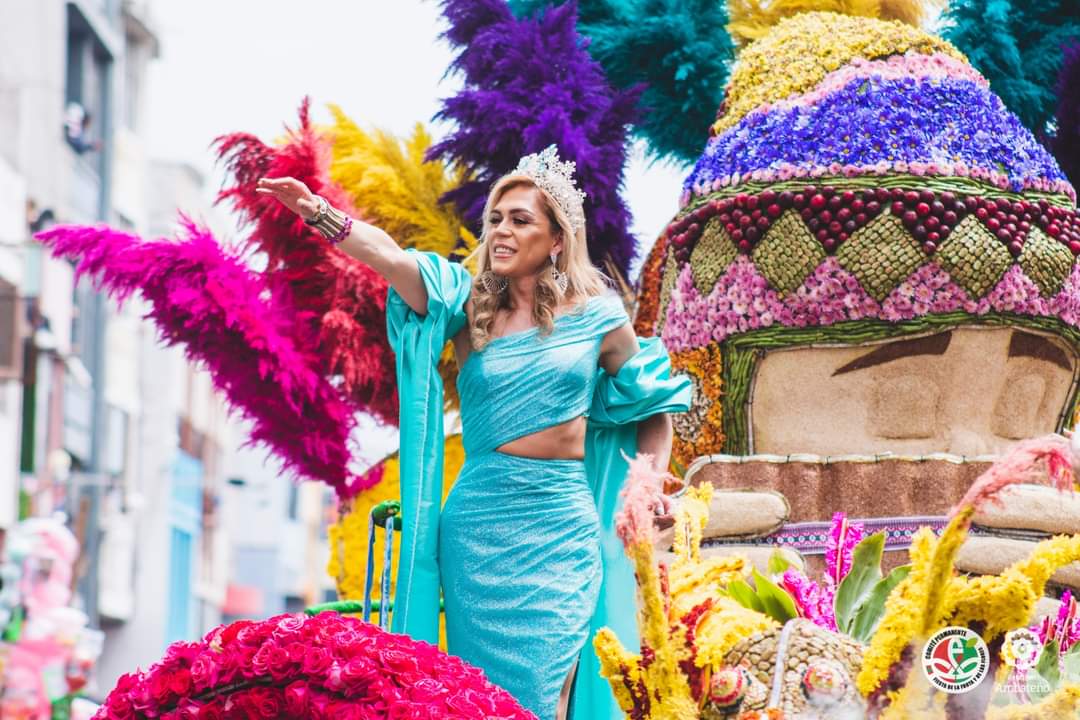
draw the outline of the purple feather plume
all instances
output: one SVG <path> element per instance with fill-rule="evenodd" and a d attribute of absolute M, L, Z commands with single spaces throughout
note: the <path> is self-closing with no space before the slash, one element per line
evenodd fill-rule
<path fill-rule="evenodd" d="M 358 479 L 349 469 L 348 437 L 355 423 L 354 413 L 320 371 L 316 337 L 305 337 L 312 325 L 294 307 L 285 284 L 266 280 L 249 270 L 238 258 L 225 254 L 213 235 L 183 217 L 179 242 L 162 240 L 149 242 L 105 226 L 57 226 L 35 237 L 50 246 L 55 256 L 78 260 L 76 274 L 93 276 L 97 285 L 121 302 L 137 291 L 153 306 L 148 315 L 157 325 L 162 339 L 169 345 L 183 345 L 189 359 L 206 363 L 216 388 L 254 425 L 249 442 L 265 444 L 281 459 L 285 468 L 301 477 L 326 482 L 342 495 L 355 490 Z"/>
<path fill-rule="evenodd" d="M 442 7 L 451 27 L 443 35 L 461 50 L 450 68 L 464 75 L 464 90 L 445 101 L 437 117 L 454 121 L 458 127 L 446 139 L 431 148 L 429 157 L 460 163 L 474 172 L 474 179 L 445 194 L 442 200 L 454 202 L 473 229 L 478 231 L 486 195 L 493 182 L 516 166 L 520 157 L 556 143 L 563 159 L 576 161 L 576 180 L 587 196 L 585 201 L 590 257 L 599 266 L 608 255 L 625 276 L 637 252 L 636 241 L 629 231 L 630 212 L 620 196 L 626 159 L 627 126 L 634 120 L 639 87 L 619 92 L 609 84 L 599 64 L 590 58 L 584 41 L 576 31 L 576 3 L 567 3 L 535 18 L 516 19 L 504 0 L 443 0 Z"/>
<path fill-rule="evenodd" d="M 1050 141 L 1050 148 L 1066 176 L 1075 187 L 1080 183 L 1080 43 L 1075 43 L 1065 47 L 1057 85 L 1056 134 Z"/>

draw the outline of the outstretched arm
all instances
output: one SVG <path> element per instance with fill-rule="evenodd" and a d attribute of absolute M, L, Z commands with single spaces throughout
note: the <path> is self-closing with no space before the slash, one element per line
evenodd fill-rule
<path fill-rule="evenodd" d="M 427 313 L 428 296 L 415 259 L 407 253 L 385 232 L 379 228 L 354 218 L 350 232 L 338 247 L 348 255 L 366 264 L 385 279 L 417 314 L 423 316 Z M 259 179 L 256 193 L 272 196 L 305 220 L 314 217 L 318 209 L 318 199 L 302 181 L 288 177 Z"/>

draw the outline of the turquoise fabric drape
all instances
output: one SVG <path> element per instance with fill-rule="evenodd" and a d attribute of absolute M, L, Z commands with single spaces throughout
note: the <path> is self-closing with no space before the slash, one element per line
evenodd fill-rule
<path fill-rule="evenodd" d="M 389 341 L 395 353 L 400 409 L 400 479 L 403 522 L 392 625 L 393 631 L 435 644 L 439 634 L 439 575 L 437 562 L 438 520 L 442 496 L 444 426 L 443 422 L 444 390 L 437 366 L 443 346 L 467 323 L 464 307 L 470 292 L 470 276 L 460 264 L 451 263 L 431 252 L 409 251 L 416 255 L 420 272 L 428 291 L 427 315 L 420 317 L 391 287 L 386 304 Z"/>
<path fill-rule="evenodd" d="M 393 630 L 436 643 L 438 632 L 439 574 L 437 548 L 443 466 L 443 387 L 436 365 L 443 346 L 466 322 L 464 307 L 472 281 L 464 268 L 433 253 L 410 250 L 416 258 L 429 295 L 427 316 L 417 316 L 391 288 L 387 302 L 387 321 L 391 345 L 396 352 L 401 412 L 401 484 L 404 527 L 398 568 Z M 631 458 L 637 453 L 637 423 L 657 413 L 686 411 L 690 405 L 691 386 L 688 378 L 670 375 L 670 360 L 659 338 L 639 339 L 639 350 L 613 377 L 597 367 L 595 386 L 588 414 L 585 459 L 586 474 L 599 516 L 603 578 L 598 601 L 590 623 L 590 633 L 580 659 L 572 713 L 576 720 L 598 720 L 622 717 L 606 680 L 599 677 L 599 664 L 592 647 L 592 637 L 600 627 L 611 627 L 626 647 L 637 647 L 636 592 L 633 570 L 613 529 L 627 467 L 623 454 Z"/>

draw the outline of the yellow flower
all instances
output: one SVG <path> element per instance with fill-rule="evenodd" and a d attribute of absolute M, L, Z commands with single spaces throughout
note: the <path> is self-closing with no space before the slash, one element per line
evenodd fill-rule
<path fill-rule="evenodd" d="M 641 599 L 638 621 L 642 647 L 641 655 L 631 653 L 622 647 L 611 631 L 603 630 L 595 637 L 594 646 L 601 662 L 601 674 L 608 679 L 620 705 L 627 714 L 640 710 L 648 703 L 650 720 L 681 720 L 698 716 L 698 704 L 691 692 L 688 667 L 708 668 L 720 665 L 725 654 L 742 638 L 777 627 L 777 623 L 765 615 L 743 607 L 731 598 L 720 594 L 723 585 L 744 574 L 745 560 L 724 558 L 702 560 L 699 549 L 703 529 L 707 520 L 712 486 L 689 489 L 676 515 L 676 557 L 669 572 L 666 593 L 651 541 L 633 541 L 625 548 L 634 566 Z M 697 616 L 692 611 L 706 600 L 712 603 L 707 609 L 697 608 L 701 618 L 695 623 L 686 619 Z M 637 696 L 643 690 L 648 698 Z"/>
<path fill-rule="evenodd" d="M 700 545 L 705 527 L 708 521 L 713 488 L 709 483 L 702 486 L 689 488 L 680 501 L 680 509 L 675 520 L 673 550 L 677 558 L 676 565 L 684 565 L 700 562 Z"/>
<path fill-rule="evenodd" d="M 694 381 L 695 389 L 692 406 L 687 413 L 672 417 L 676 429 L 671 456 L 685 467 L 699 456 L 723 451 L 725 439 L 723 432 L 723 366 L 719 344 L 711 344 L 704 347 L 670 353 L 673 371 L 687 375 Z M 666 311 L 662 305 L 660 312 Z"/>
<path fill-rule="evenodd" d="M 948 524 L 936 542 L 925 587 L 926 600 L 922 614 L 921 636 L 926 637 L 940 627 L 943 601 L 946 589 L 953 574 L 955 557 L 967 536 L 970 520 L 974 512 L 974 507 L 967 507 L 955 516 Z"/>
<path fill-rule="evenodd" d="M 713 607 L 698 626 L 697 635 L 698 654 L 697 665 L 701 667 L 709 666 L 716 667 L 722 664 L 726 655 L 740 641 L 750 636 L 776 628 L 779 624 L 772 618 L 764 614 L 743 606 L 733 599 L 725 596 L 716 596 Z"/>
<path fill-rule="evenodd" d="M 913 536 L 909 552 L 912 568 L 908 576 L 897 585 L 888 598 L 885 613 L 863 657 L 863 664 L 856 680 L 859 691 L 867 697 L 887 679 L 890 667 L 899 660 L 903 651 L 922 629 L 926 598 L 926 585 L 931 573 L 935 540 L 931 529 L 923 527 L 919 529 Z"/>
<path fill-rule="evenodd" d="M 859 58 L 872 59 L 911 51 L 924 54 L 944 53 L 965 61 L 965 57 L 950 43 L 904 23 L 828 12 L 806 12 L 782 20 L 765 36 L 749 45 L 740 55 L 732 73 L 725 95 L 726 113 L 712 125 L 716 134 L 724 131 L 759 106 L 810 90 L 824 79 L 828 72 Z"/>
<path fill-rule="evenodd" d="M 1074 684 L 1069 684 L 1061 687 L 1053 694 L 1034 705 L 1014 705 L 1002 707 L 991 707 L 987 709 L 985 720 L 1074 720 L 1080 712 L 1080 685 Z"/>
<path fill-rule="evenodd" d="M 624 649 L 615 635 L 609 628 L 602 628 L 594 638 L 594 646 L 600 660 L 600 675 L 609 681 L 617 701 L 624 712 L 629 714 L 633 711 L 635 703 L 635 692 L 641 679 L 640 655 L 630 653 Z"/>
<path fill-rule="evenodd" d="M 944 622 L 953 625 L 967 625 L 977 620 L 985 623 L 984 638 L 988 641 L 1007 631 L 1024 625 L 1030 617 L 1036 603 L 1043 594 L 1047 582 L 1056 570 L 1080 559 L 1080 535 L 1070 536 L 1061 535 L 1038 543 L 1028 557 L 1013 564 L 998 576 L 981 576 L 970 578 L 952 578 L 946 591 Z"/>

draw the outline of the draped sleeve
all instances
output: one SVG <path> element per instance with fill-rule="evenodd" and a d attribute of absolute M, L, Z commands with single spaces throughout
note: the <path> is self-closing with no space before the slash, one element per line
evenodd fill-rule
<path fill-rule="evenodd" d="M 631 458 L 637 454 L 637 424 L 655 414 L 686 412 L 691 404 L 691 383 L 686 376 L 672 376 L 669 356 L 660 338 L 638 338 L 639 351 L 625 362 L 614 376 L 600 369 L 587 424 L 585 459 L 587 476 L 593 492 L 599 514 L 603 579 L 597 608 L 591 622 L 589 641 L 581 657 L 574 699 L 573 718 L 618 718 L 623 716 L 606 681 L 599 681 L 599 662 L 592 645 L 594 634 L 602 627 L 611 627 L 625 647 L 633 648 L 639 645 L 636 621 L 636 589 L 633 568 L 615 532 L 615 515 L 621 507 L 620 494 L 629 467 L 622 453 Z"/>
<path fill-rule="evenodd" d="M 400 470 L 402 517 L 403 521 L 392 626 L 394 632 L 405 633 L 416 639 L 437 643 L 439 622 L 439 578 L 437 556 L 438 520 L 442 493 L 444 428 L 443 423 L 443 385 L 437 366 L 443 346 L 466 324 L 465 304 L 470 294 L 471 277 L 460 264 L 452 263 L 435 253 L 408 249 L 415 256 L 428 296 L 427 313 L 422 316 L 416 314 L 393 288 L 389 290 L 386 303 L 388 338 L 395 355 L 400 407 Z"/>

